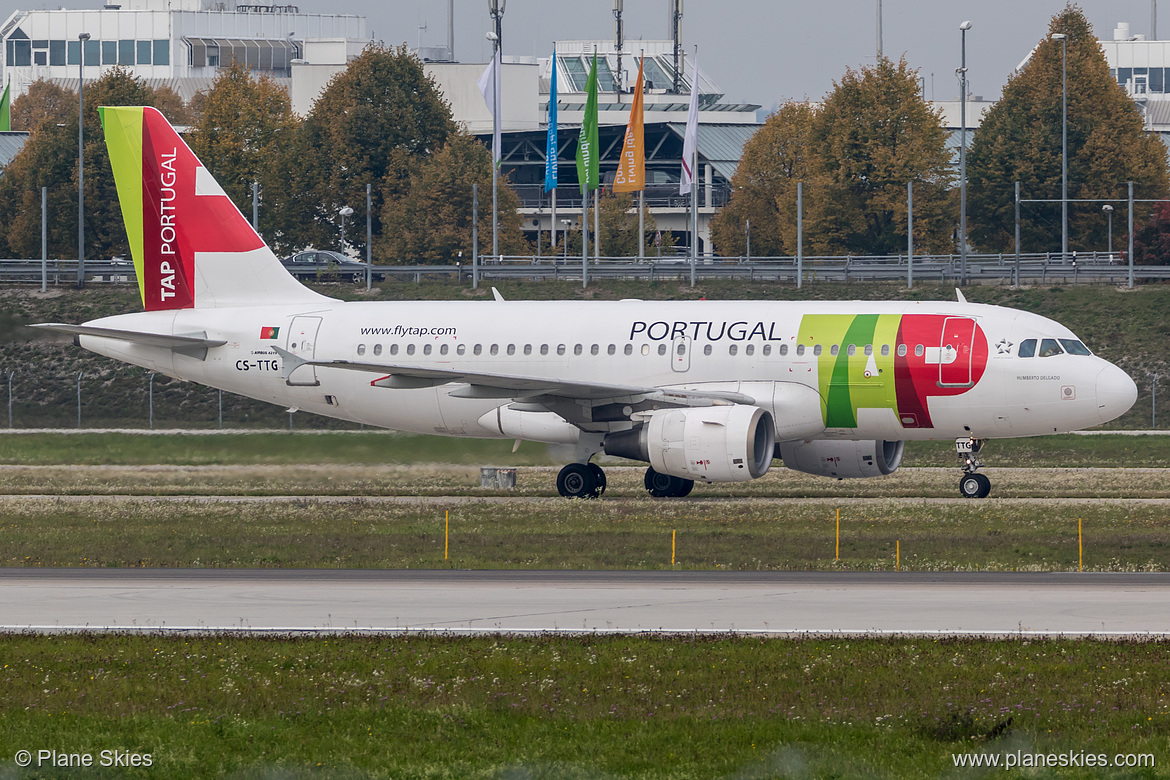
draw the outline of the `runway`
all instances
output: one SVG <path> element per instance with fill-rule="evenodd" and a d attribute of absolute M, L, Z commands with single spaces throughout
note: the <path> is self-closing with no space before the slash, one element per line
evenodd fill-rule
<path fill-rule="evenodd" d="M 278 633 L 396 633 L 425 631 L 463 633 L 660 633 L 727 632 L 776 635 L 824 634 L 1170 636 L 1170 573 L 847 573 L 463 571 L 417 570 L 0 569 L 0 630 L 49 633 L 69 630 Z"/>

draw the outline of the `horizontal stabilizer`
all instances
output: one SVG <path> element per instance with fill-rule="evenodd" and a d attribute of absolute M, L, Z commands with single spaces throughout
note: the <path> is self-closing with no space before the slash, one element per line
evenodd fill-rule
<path fill-rule="evenodd" d="M 213 348 L 227 344 L 226 340 L 218 339 L 209 339 L 202 335 L 180 335 L 162 334 L 80 325 L 74 325 L 59 323 L 40 323 L 29 326 L 36 328 L 56 332 L 121 340 L 154 347 L 168 348 L 181 351 Z"/>

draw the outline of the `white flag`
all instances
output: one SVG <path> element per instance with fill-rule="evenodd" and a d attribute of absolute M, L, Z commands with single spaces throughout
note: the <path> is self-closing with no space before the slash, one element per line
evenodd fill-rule
<path fill-rule="evenodd" d="M 493 117 L 493 164 L 498 166 L 501 154 L 501 80 L 502 62 L 501 51 L 497 49 L 491 62 L 477 81 L 477 85 L 486 104 Z"/>
<path fill-rule="evenodd" d="M 697 141 L 698 109 L 698 72 L 696 55 L 693 67 L 688 119 L 685 131 L 679 194 L 684 196 L 690 192 L 695 173 L 693 169 L 695 162 L 695 153 Z"/>

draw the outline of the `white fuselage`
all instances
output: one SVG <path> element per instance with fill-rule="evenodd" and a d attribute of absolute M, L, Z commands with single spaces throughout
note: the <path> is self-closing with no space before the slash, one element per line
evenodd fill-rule
<path fill-rule="evenodd" d="M 769 409 L 776 421 L 777 439 L 896 439 L 1007 438 L 1075 430 L 1108 421 L 1125 412 L 1133 402 L 1133 380 L 1111 363 L 1088 354 L 1019 357 L 1017 346 L 1028 339 L 1077 339 L 1067 328 L 1038 315 L 987 305 L 938 302 L 647 302 L 329 302 L 289 306 L 190 309 L 120 315 L 88 324 L 174 335 L 200 335 L 228 342 L 201 355 L 94 336 L 80 336 L 84 348 L 162 373 L 264 401 L 345 420 L 416 433 L 498 438 L 515 435 L 493 422 L 495 410 L 513 403 L 513 397 L 458 398 L 459 383 L 409 389 L 377 386 L 378 374 L 326 366 L 302 365 L 285 381 L 274 346 L 310 360 L 363 362 L 396 366 L 447 368 L 479 373 L 597 383 L 741 392 Z M 910 339 L 905 345 L 910 360 L 921 346 L 915 376 L 890 370 L 865 368 L 894 362 L 901 346 L 896 323 L 913 321 L 974 322 L 983 346 L 957 355 L 945 336 Z M 911 378 L 916 382 L 930 425 L 904 409 Z M 862 339 L 851 338 L 850 317 L 886 323 Z M 957 377 L 962 388 L 935 396 L 922 387 Z M 523 438 L 564 442 L 564 431 L 533 432 Z M 815 322 L 846 328 L 844 337 L 829 337 L 833 329 Z M 604 432 L 610 422 L 580 426 Z M 828 356 L 849 353 L 848 363 Z"/>

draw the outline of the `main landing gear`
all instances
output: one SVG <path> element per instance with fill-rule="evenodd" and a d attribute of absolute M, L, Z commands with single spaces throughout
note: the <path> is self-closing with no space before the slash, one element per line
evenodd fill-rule
<path fill-rule="evenodd" d="M 961 458 L 963 474 L 959 483 L 960 494 L 967 498 L 984 498 L 989 495 L 991 488 L 991 482 L 986 476 L 976 471 L 985 464 L 977 457 L 987 439 L 961 438 L 956 440 L 956 450 Z"/>
<path fill-rule="evenodd" d="M 562 468 L 557 477 L 557 489 L 562 497 L 591 499 L 598 498 L 605 492 L 607 480 L 603 468 L 593 463 L 572 463 Z M 645 474 L 644 485 L 651 496 L 658 498 L 670 497 L 679 498 L 687 496 L 694 488 L 694 481 L 656 472 L 653 468 L 648 468 Z"/>
<path fill-rule="evenodd" d="M 571 498 L 599 498 L 605 491 L 607 482 L 605 474 L 601 467 L 592 463 L 572 463 L 562 468 L 557 477 L 557 485 L 558 491 L 562 497 Z"/>

